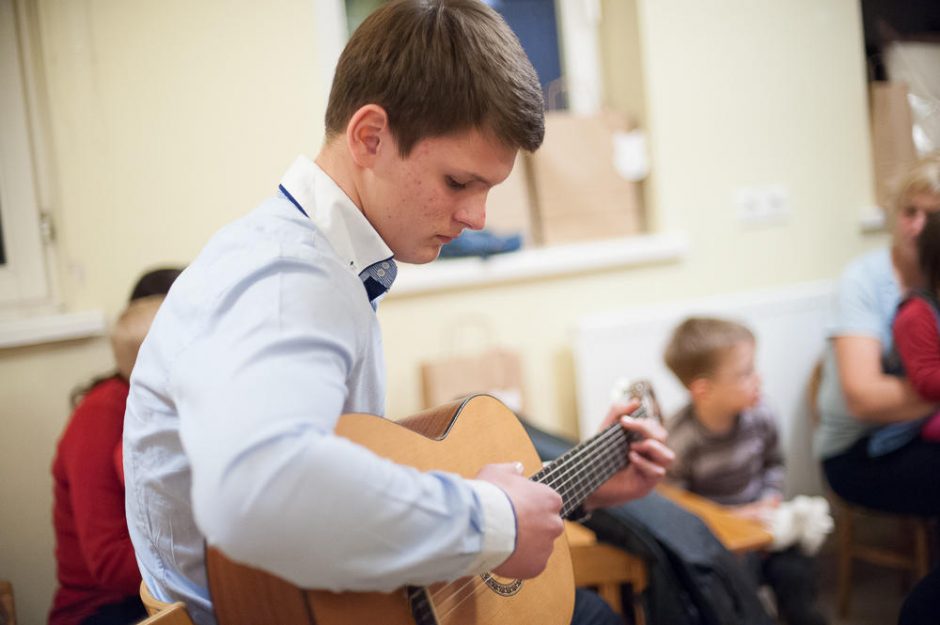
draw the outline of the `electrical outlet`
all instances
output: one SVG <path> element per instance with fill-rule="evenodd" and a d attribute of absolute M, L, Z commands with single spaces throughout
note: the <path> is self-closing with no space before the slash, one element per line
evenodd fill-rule
<path fill-rule="evenodd" d="M 742 187 L 737 189 L 735 193 L 735 204 L 737 208 L 737 215 L 740 222 L 751 225 L 768 224 L 777 224 L 786 221 L 790 211 L 790 203 L 788 190 L 784 185 L 774 184 L 764 186 Z"/>

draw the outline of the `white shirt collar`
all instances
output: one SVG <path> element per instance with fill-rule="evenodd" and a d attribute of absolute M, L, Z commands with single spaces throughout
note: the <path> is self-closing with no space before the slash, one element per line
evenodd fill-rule
<path fill-rule="evenodd" d="M 284 175 L 280 184 L 292 200 L 298 204 L 327 239 L 338 256 L 357 274 L 373 264 L 392 258 L 393 253 L 362 212 L 329 175 L 308 157 L 300 154 Z"/>

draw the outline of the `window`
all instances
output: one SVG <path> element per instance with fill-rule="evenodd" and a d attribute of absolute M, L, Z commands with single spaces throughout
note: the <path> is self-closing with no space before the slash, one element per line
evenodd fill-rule
<path fill-rule="evenodd" d="M 31 142 L 26 78 L 24 74 L 24 41 L 17 29 L 18 21 L 12 0 L 0 0 L 0 213 L 0 307 L 41 303 L 49 298 L 49 290 L 45 263 L 40 211 L 38 207 L 33 152 Z"/>

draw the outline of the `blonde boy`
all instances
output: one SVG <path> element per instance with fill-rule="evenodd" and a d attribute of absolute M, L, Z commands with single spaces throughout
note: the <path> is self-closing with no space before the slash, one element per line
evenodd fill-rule
<path fill-rule="evenodd" d="M 675 329 L 664 355 L 666 364 L 689 391 L 690 402 L 668 420 L 668 443 L 676 457 L 666 479 L 688 490 L 733 508 L 742 516 L 765 520 L 782 498 L 785 473 L 774 415 L 761 401 L 761 379 L 755 367 L 756 342 L 753 333 L 742 324 L 718 318 L 693 317 L 684 321 Z M 815 606 L 816 586 L 813 560 L 793 548 L 784 551 L 770 553 L 751 562 L 761 582 L 769 584 L 775 592 L 779 611 L 785 622 L 792 625 L 822 625 L 826 620 Z"/>

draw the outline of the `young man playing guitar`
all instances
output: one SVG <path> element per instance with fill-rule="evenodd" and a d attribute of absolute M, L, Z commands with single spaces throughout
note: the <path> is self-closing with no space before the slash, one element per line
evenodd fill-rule
<path fill-rule="evenodd" d="M 338 591 L 384 591 L 485 573 L 525 580 L 541 573 L 563 528 L 560 495 L 552 488 L 522 476 L 517 463 L 487 464 L 472 480 L 441 471 L 422 471 L 387 460 L 333 431 L 343 413 L 384 414 L 385 378 L 376 305 L 395 279 L 396 262 L 426 263 L 464 229 L 484 227 L 486 193 L 509 176 L 518 149 L 536 150 L 544 137 L 543 104 L 538 79 L 516 38 L 495 12 L 477 0 L 397 0 L 382 6 L 355 31 L 339 60 L 326 114 L 326 141 L 315 161 L 300 156 L 284 175 L 277 195 L 215 235 L 172 288 L 141 350 L 133 376 L 126 417 L 124 449 L 128 522 L 144 581 L 158 599 L 184 601 L 197 625 L 215 623 L 206 577 L 205 544 L 302 587 Z M 643 496 L 660 480 L 672 456 L 656 423 L 624 420 L 623 426 L 643 439 L 626 452 L 630 462 L 585 500 L 587 510 Z M 622 418 L 633 406 L 612 408 L 607 426 Z"/>

